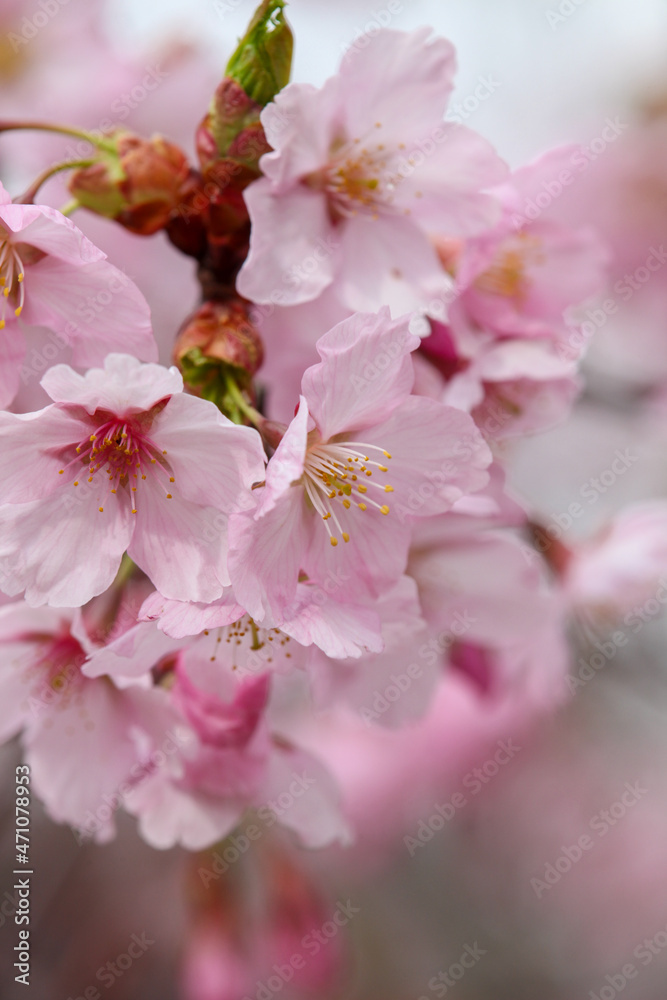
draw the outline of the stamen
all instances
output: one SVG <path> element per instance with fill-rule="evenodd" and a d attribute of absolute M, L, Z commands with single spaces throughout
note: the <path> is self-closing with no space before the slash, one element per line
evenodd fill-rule
<path fill-rule="evenodd" d="M 303 483 L 307 497 L 325 525 L 332 546 L 336 547 L 340 536 L 346 543 L 350 538 L 349 532 L 344 530 L 336 515 L 335 502 L 340 501 L 345 512 L 354 509 L 351 500 L 355 493 L 367 502 L 356 502 L 354 506 L 365 512 L 369 504 L 383 514 L 389 514 L 389 507 L 375 502 L 367 496 L 369 485 L 385 493 L 393 492 L 393 486 L 385 482 L 375 482 L 373 477 L 379 473 L 388 471 L 388 467 L 369 458 L 369 453 L 380 451 L 384 457 L 390 458 L 390 453 L 376 445 L 346 441 L 314 445 L 308 450 L 304 467 Z M 363 473 L 365 482 L 358 482 L 358 473 Z M 335 533 L 330 522 L 335 526 Z"/>

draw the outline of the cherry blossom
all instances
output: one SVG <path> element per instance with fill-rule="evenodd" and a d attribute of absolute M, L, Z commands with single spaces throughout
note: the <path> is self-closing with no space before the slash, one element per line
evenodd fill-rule
<path fill-rule="evenodd" d="M 322 362 L 305 372 L 299 409 L 267 467 L 265 484 L 256 511 L 235 516 L 231 524 L 230 572 L 236 596 L 252 616 L 261 619 L 266 612 L 279 618 L 293 599 L 301 570 L 316 582 L 337 571 L 345 573 L 345 589 L 348 594 L 377 596 L 397 581 L 404 569 L 413 518 L 446 510 L 464 495 L 485 486 L 490 455 L 471 419 L 461 412 L 428 399 L 409 395 L 414 376 L 410 354 L 419 344 L 406 320 L 392 321 L 386 309 L 375 315 L 359 314 L 335 327 L 317 343 Z"/>
<path fill-rule="evenodd" d="M 129 277 L 106 260 L 106 255 L 94 246 L 68 218 L 48 206 L 12 204 L 9 194 L 0 184 L 0 358 L 0 406 L 4 408 L 11 403 L 19 386 L 22 362 L 25 352 L 24 325 L 43 326 L 57 332 L 64 346 L 72 345 L 71 360 L 75 366 L 99 365 L 110 351 L 130 351 L 143 361 L 155 361 L 157 352 L 151 329 L 149 308 L 140 291 Z"/>
<path fill-rule="evenodd" d="M 14 595 L 25 589 L 27 601 L 34 605 L 79 606 L 111 585 L 125 550 L 165 595 L 178 599 L 215 600 L 229 582 L 225 562 L 226 541 L 224 527 L 212 530 L 228 512 L 252 505 L 250 487 L 263 476 L 263 453 L 259 437 L 253 429 L 234 426 L 210 403 L 182 393 L 182 376 L 174 369 L 139 362 L 128 355 L 108 355 L 104 369 L 92 369 L 83 377 L 64 365 L 53 367 L 41 382 L 55 403 L 38 412 L 24 415 L 0 414 L 2 485 L 0 492 L 0 549 L 5 568 L 4 591 Z"/>
<path fill-rule="evenodd" d="M 429 38 L 428 28 L 409 33 L 385 30 L 377 33 L 365 48 L 350 51 L 338 73 L 318 89 L 306 84 L 289 84 L 263 112 L 262 121 L 270 144 L 275 148 L 260 161 L 265 177 L 253 184 L 245 194 L 252 222 L 250 254 L 238 277 L 238 291 L 254 301 L 292 305 L 318 297 L 335 280 L 346 304 L 353 309 L 375 309 L 386 300 L 386 289 L 396 274 L 419 285 L 442 278 L 428 232 L 438 230 L 456 236 L 478 231 L 499 216 L 499 206 L 483 189 L 503 181 L 507 170 L 486 140 L 464 127 L 443 120 L 455 72 L 455 53 L 449 41 Z"/>

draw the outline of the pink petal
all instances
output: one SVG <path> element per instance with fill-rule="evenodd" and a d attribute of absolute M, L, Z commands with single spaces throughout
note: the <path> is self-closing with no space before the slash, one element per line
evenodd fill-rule
<path fill-rule="evenodd" d="M 391 454 L 385 479 L 395 489 L 389 496 L 381 495 L 390 508 L 388 519 L 396 517 L 402 521 L 411 515 L 423 516 L 444 511 L 463 496 L 482 488 L 488 481 L 487 469 L 492 460 L 491 452 L 468 414 L 423 397 L 409 397 L 384 423 L 364 432 L 364 441 L 381 447 Z"/>
<path fill-rule="evenodd" d="M 25 357 L 26 349 L 25 341 L 22 331 L 18 328 L 18 324 L 12 322 L 0 332 L 0 409 L 6 409 L 13 401 L 20 387 L 22 365 Z"/>
<path fill-rule="evenodd" d="M 237 278 L 237 291 L 253 302 L 293 305 L 316 298 L 333 280 L 339 239 L 329 217 L 326 197 L 320 192 L 300 186 L 280 195 L 272 194 L 270 180 L 260 179 L 250 186 L 244 194 L 252 222 L 250 252 Z"/>
<path fill-rule="evenodd" d="M 334 600 L 318 586 L 301 584 L 299 596 L 304 602 L 293 617 L 281 623 L 281 631 L 290 636 L 303 646 L 315 645 L 328 655 L 335 658 L 358 657 L 368 651 L 379 652 L 383 646 L 378 615 L 375 611 L 362 605 L 345 602 L 345 595 L 341 594 L 339 600 Z"/>
<path fill-rule="evenodd" d="M 296 486 L 289 489 L 262 518 L 256 521 L 248 515 L 234 515 L 230 521 L 229 571 L 236 598 L 254 619 L 261 621 L 267 614 L 279 621 L 294 598 L 299 574 L 312 529 L 312 516 L 306 507 L 303 486 Z"/>
<path fill-rule="evenodd" d="M 191 502 L 174 493 L 171 499 L 167 499 L 165 488 L 155 479 L 149 476 L 142 484 L 136 496 L 137 514 L 133 515 L 135 531 L 127 553 L 149 577 L 154 585 L 164 596 L 178 600 L 210 602 L 218 598 L 229 581 L 226 566 L 227 533 L 211 534 L 211 526 L 218 512 Z"/>
<path fill-rule="evenodd" d="M 0 503 L 21 503 L 45 497 L 76 478 L 76 473 L 68 470 L 59 475 L 67 460 L 62 455 L 64 449 L 70 449 L 90 435 L 90 423 L 86 420 L 82 420 L 66 409 L 53 405 L 42 410 L 26 414 L 0 413 Z M 77 462 L 77 469 L 84 478 L 84 468 Z"/>
<path fill-rule="evenodd" d="M 157 621 L 159 629 L 169 636 L 179 639 L 185 637 L 198 635 L 206 629 L 213 629 L 230 625 L 242 618 L 246 614 L 245 609 L 234 600 L 233 592 L 229 590 L 224 596 L 210 604 L 206 604 L 176 601 L 165 598 L 157 591 L 148 597 L 140 609 L 139 618 L 145 621 Z"/>
<path fill-rule="evenodd" d="M 70 262 L 48 256 L 29 268 L 25 281 L 26 300 L 22 316 L 27 324 L 46 326 L 64 335 L 73 346 L 72 363 L 84 367 L 102 364 L 108 353 L 115 351 L 126 351 L 145 361 L 157 361 L 157 346 L 153 337 L 148 304 L 139 290 L 125 274 L 105 260 L 93 261 L 74 268 Z"/>
<path fill-rule="evenodd" d="M 6 205 L 0 212 L 0 217 L 13 232 L 20 233 L 21 241 L 33 246 L 47 254 L 77 266 L 90 262 L 105 259 L 105 254 L 100 250 L 75 226 L 73 222 L 51 207 L 42 205 L 38 206 Z"/>
<path fill-rule="evenodd" d="M 116 678 L 139 678 L 145 675 L 165 656 L 178 650 L 178 644 L 158 630 L 156 626 L 147 622 L 139 622 L 120 637 L 107 645 L 93 651 L 90 657 L 82 668 L 82 672 L 86 677 L 94 678 L 106 675 Z"/>
<path fill-rule="evenodd" d="M 260 436 L 254 428 L 237 426 L 223 416 L 212 402 L 181 393 L 172 396 L 155 421 L 151 433 L 159 448 L 165 450 L 179 490 L 184 498 L 209 507 L 217 507 L 226 512 L 236 512 L 254 507 L 255 501 L 250 491 L 252 484 L 263 479 L 265 457 Z"/>
<path fill-rule="evenodd" d="M 495 224 L 501 217 L 501 202 L 495 194 L 483 193 L 483 189 L 499 184 L 508 176 L 508 167 L 498 156 L 489 142 L 465 126 L 443 122 L 437 134 L 443 138 L 439 141 L 430 138 L 423 146 L 425 153 L 418 146 L 408 150 L 404 175 L 397 189 L 397 203 L 410 211 L 410 216 L 430 231 L 441 231 L 452 237 L 469 236 Z"/>
<path fill-rule="evenodd" d="M 313 582 L 327 587 L 333 584 L 342 587 L 346 596 L 352 598 L 377 597 L 394 584 L 405 570 L 411 534 L 409 525 L 390 515 L 382 515 L 379 510 L 369 505 L 363 512 L 353 507 L 348 510 L 336 507 L 336 516 L 341 526 L 341 530 L 349 535 L 349 542 L 345 543 L 335 525 L 330 525 L 338 540 L 337 546 L 333 547 L 321 518 L 313 513 L 310 545 L 303 561 L 303 568 Z"/>
<path fill-rule="evenodd" d="M 108 484 L 82 483 L 79 487 L 67 486 L 41 500 L 0 507 L 0 563 L 5 571 L 0 583 L 7 594 L 16 594 L 25 589 L 25 597 L 29 604 L 36 606 L 46 603 L 56 607 L 80 607 L 94 596 L 103 592 L 113 582 L 133 529 L 129 507 L 118 497 L 112 497 L 108 491 Z"/>
<path fill-rule="evenodd" d="M 137 788 L 130 791 L 126 798 L 126 809 L 138 817 L 139 830 L 144 840 L 151 846 L 158 849 L 168 849 L 178 844 L 188 850 L 201 850 L 214 844 L 233 830 L 240 820 L 245 810 L 245 803 L 234 800 L 216 798 L 212 795 L 180 787 L 166 779 L 164 775 L 157 773 L 143 781 Z"/>
<path fill-rule="evenodd" d="M 264 174 L 270 179 L 272 190 L 278 194 L 283 194 L 300 179 L 319 170 L 328 162 L 330 148 L 337 130 L 338 80 L 334 78 L 327 81 L 319 90 L 310 84 L 298 83 L 290 84 L 277 94 L 275 100 L 264 109 L 261 115 L 267 138 L 276 153 L 268 153 L 262 158 L 261 165 Z"/>
<path fill-rule="evenodd" d="M 430 39 L 431 30 L 425 27 L 409 33 L 383 29 L 372 37 L 361 36 L 366 45 L 353 44 L 342 60 L 340 72 L 340 95 L 345 107 L 345 121 L 349 137 L 363 139 L 369 134 L 384 140 L 387 130 L 407 141 L 412 137 L 424 137 L 442 120 L 452 88 L 456 65 L 455 51 L 451 43 L 441 38 Z M 376 128 L 378 121 L 382 127 Z"/>
<path fill-rule="evenodd" d="M 381 214 L 376 217 L 362 216 L 346 220 L 340 231 L 341 244 L 339 273 L 337 281 L 341 296 L 351 309 L 370 312 L 387 303 L 396 308 L 396 297 L 405 295 L 405 285 L 413 285 L 415 300 L 408 303 L 408 308 L 415 309 L 420 300 L 417 291 L 442 282 L 443 271 L 435 250 L 427 235 L 408 217 L 395 214 Z"/>
<path fill-rule="evenodd" d="M 265 485 L 263 489 L 256 491 L 258 505 L 255 518 L 262 517 L 275 506 L 278 501 L 303 474 L 307 442 L 309 416 L 308 405 L 305 398 L 301 395 L 297 412 L 287 429 L 267 467 Z"/>
<path fill-rule="evenodd" d="M 262 803 L 276 799 L 284 792 L 291 795 L 293 800 L 290 808 L 284 811 L 280 818 L 281 824 L 295 831 L 305 846 L 315 848 L 323 847 L 335 841 L 345 844 L 350 842 L 350 832 L 341 812 L 339 791 L 330 773 L 318 759 L 305 751 L 294 748 L 277 750 L 271 757 L 267 776 L 257 801 Z M 290 788 L 299 793 L 289 792 Z"/>
<path fill-rule="evenodd" d="M 136 358 L 126 354 L 110 354 L 105 358 L 104 367 L 91 369 L 82 376 L 66 365 L 57 365 L 50 369 L 41 380 L 41 385 L 55 402 L 64 402 L 82 406 L 91 414 L 102 407 L 119 416 L 127 415 L 151 409 L 156 403 L 176 393 L 182 392 L 183 386 L 182 376 L 175 367 L 168 369 L 160 365 L 149 363 L 143 364 Z"/>
<path fill-rule="evenodd" d="M 349 429 L 359 429 L 383 421 L 410 392 L 414 377 L 410 354 L 419 344 L 419 338 L 410 333 L 408 318 L 392 321 L 388 311 L 384 306 L 378 314 L 357 314 L 341 322 L 319 340 L 316 346 L 323 362 L 308 369 L 302 379 L 302 391 L 324 441 Z"/>

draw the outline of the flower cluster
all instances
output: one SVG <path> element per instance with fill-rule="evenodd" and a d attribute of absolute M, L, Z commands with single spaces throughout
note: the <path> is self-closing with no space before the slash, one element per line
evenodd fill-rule
<path fill-rule="evenodd" d="M 0 565 L 4 740 L 19 735 L 36 789 L 52 817 L 101 842 L 112 836 L 118 808 L 136 816 L 142 837 L 156 847 L 206 848 L 232 833 L 247 811 L 268 809 L 311 847 L 354 836 L 330 763 L 331 734 L 419 726 L 455 683 L 467 686 L 479 708 L 514 702 L 527 715 L 548 710 L 567 696 L 568 623 L 622 615 L 635 592 L 648 593 L 663 564 L 649 555 L 666 519 L 662 509 L 639 511 L 579 548 L 546 532 L 505 488 L 506 440 L 540 431 L 565 417 L 580 387 L 579 354 L 570 350 L 577 312 L 603 285 L 608 253 L 593 231 L 524 209 L 574 151 L 560 148 L 512 173 L 485 138 L 444 118 L 456 70 L 454 48 L 425 29 L 409 33 L 384 29 L 347 54 L 339 71 L 320 88 L 289 81 L 291 37 L 278 0 L 264 0 L 197 131 L 198 166 L 160 136 L 145 141 L 123 129 L 92 142 L 93 154 L 69 179 L 74 202 L 63 212 L 34 202 L 40 184 L 14 201 L 0 188 Z M 196 261 L 202 299 L 189 315 L 174 317 L 172 366 L 160 363 L 145 295 L 66 216 L 82 207 L 146 238 L 161 229 L 182 255 Z M 59 334 L 64 354 L 40 379 L 45 397 L 21 391 L 24 355 L 37 326 Z M 618 554 L 631 536 L 647 542 L 624 575 Z"/>

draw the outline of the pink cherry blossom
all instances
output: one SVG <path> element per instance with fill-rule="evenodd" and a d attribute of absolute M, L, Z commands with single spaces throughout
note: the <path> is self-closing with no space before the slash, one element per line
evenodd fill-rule
<path fill-rule="evenodd" d="M 409 330 L 408 320 L 391 321 L 386 308 L 377 315 L 358 314 L 339 324 L 317 343 L 322 362 L 305 372 L 299 409 L 267 467 L 265 484 L 255 513 L 236 515 L 231 525 L 230 570 L 235 593 L 252 617 L 260 620 L 266 613 L 280 619 L 293 600 L 300 571 L 316 582 L 342 572 L 346 594 L 377 596 L 397 581 L 404 569 L 413 517 L 445 511 L 465 494 L 485 486 L 491 455 L 468 415 L 428 399 L 409 395 L 414 376 L 410 354 L 420 342 Z"/>
<path fill-rule="evenodd" d="M 393 273 L 417 284 L 443 280 L 427 232 L 440 231 L 449 235 L 466 235 L 492 223 L 498 214 L 498 204 L 481 190 L 504 180 L 506 169 L 487 142 L 468 129 L 442 120 L 453 85 L 456 58 L 450 42 L 430 38 L 428 28 L 409 33 L 382 30 L 364 47 L 349 51 L 337 76 L 330 78 L 320 90 L 305 84 L 291 84 L 263 111 L 262 120 L 272 151 L 260 163 L 265 175 L 245 193 L 252 224 L 250 254 L 239 275 L 238 290 L 253 301 L 290 305 L 314 299 L 336 280 L 347 305 L 353 309 L 374 309 L 387 300 L 383 292 Z"/>
<path fill-rule="evenodd" d="M 154 361 L 158 353 L 151 329 L 149 308 L 141 293 L 128 276 L 108 262 L 105 254 L 94 246 L 68 218 L 49 206 L 13 204 L 6 190 L 0 184 L 0 283 L 3 293 L 0 297 L 0 357 L 3 361 L 0 382 L 0 406 L 4 408 L 12 402 L 19 385 L 21 363 L 25 353 L 24 324 L 48 327 L 59 335 L 63 345 L 72 347 L 72 364 L 83 367 L 102 363 L 107 353 L 115 350 L 130 351 L 144 361 Z"/>
<path fill-rule="evenodd" d="M 436 661 L 462 673 L 481 694 L 500 699 L 521 697 L 544 709 L 559 703 L 565 696 L 568 655 L 563 634 L 567 604 L 558 589 L 549 586 L 539 561 L 527 557 L 523 546 L 508 531 L 479 531 L 471 517 L 466 531 L 463 518 L 446 516 L 417 525 L 408 569 L 418 584 L 423 614 L 430 628 L 430 636 L 420 651 L 427 663 Z"/>
<path fill-rule="evenodd" d="M 20 732 L 33 787 L 54 820 L 87 829 L 98 840 L 108 840 L 114 833 L 113 813 L 119 803 L 118 788 L 142 772 L 142 754 L 137 737 L 140 730 L 163 739 L 178 720 L 167 703 L 165 692 L 145 690 L 143 684 L 117 688 L 109 679 L 89 680 L 80 672 L 87 656 L 95 651 L 82 626 L 79 613 L 42 607 L 34 609 L 21 602 L 0 607 L 0 637 L 3 698 L 0 716 L 0 741 L 5 741 Z M 108 797 L 116 804 L 109 808 Z"/>
<path fill-rule="evenodd" d="M 566 563 L 563 584 L 575 611 L 590 621 L 602 625 L 613 626 L 623 619 L 636 629 L 662 613 L 667 602 L 667 505 L 663 500 L 626 507 L 590 539 L 572 546 Z"/>
<path fill-rule="evenodd" d="M 191 850 L 206 847 L 225 836 L 237 825 L 246 809 L 254 806 L 268 816 L 271 809 L 283 824 L 296 831 L 306 844 L 316 847 L 347 836 L 347 828 L 339 813 L 335 786 L 318 759 L 271 735 L 267 709 L 270 686 L 269 674 L 239 680 L 206 659 L 194 655 L 182 657 L 177 664 L 170 692 L 172 703 L 197 737 L 197 751 L 181 761 L 181 771 L 161 767 L 126 794 L 126 809 L 138 817 L 141 834 L 153 847 L 166 848 L 178 843 Z"/>
<path fill-rule="evenodd" d="M 314 701 L 319 709 L 326 710 L 337 704 L 348 705 L 358 712 L 365 723 L 397 727 L 422 716 L 429 706 L 442 670 L 436 661 L 413 663 L 415 651 L 430 638 L 426 624 L 422 617 L 415 581 L 404 575 L 392 589 L 377 600 L 377 608 L 382 624 L 383 650 L 368 652 L 359 659 L 335 659 L 317 653 L 312 668 Z"/>
<path fill-rule="evenodd" d="M 0 554 L 4 568 L 3 590 L 11 595 L 25 590 L 28 603 L 78 607 L 111 584 L 125 550 L 166 596 L 178 599 L 215 600 L 229 582 L 226 566 L 226 513 L 254 505 L 248 490 L 263 477 L 263 452 L 257 431 L 233 425 L 209 402 L 182 393 L 183 381 L 177 370 L 140 362 L 126 355 L 108 355 L 104 369 L 92 369 L 83 377 L 64 364 L 51 369 L 41 382 L 55 403 L 38 412 L 27 414 L 0 413 L 2 485 L 0 489 Z"/>
<path fill-rule="evenodd" d="M 372 607 L 330 598 L 325 591 L 313 584 L 300 583 L 293 604 L 278 627 L 274 620 L 254 621 L 235 599 L 232 589 L 228 587 L 220 599 L 207 604 L 165 599 L 157 590 L 145 600 L 138 614 L 139 621 L 92 656 L 82 669 L 90 678 L 108 674 L 120 682 L 125 678 L 143 678 L 163 658 L 185 649 L 191 649 L 223 671 L 230 671 L 240 678 L 268 673 L 286 673 L 297 667 L 306 668 L 312 646 L 319 648 L 329 657 L 354 659 L 370 652 L 379 652 L 383 645 L 378 614 Z"/>
<path fill-rule="evenodd" d="M 503 217 L 494 227 L 462 242 L 458 250 L 450 243 L 446 250 L 448 264 L 455 270 L 457 294 L 449 312 L 449 323 L 460 338 L 474 336 L 475 330 L 490 331 L 497 337 L 545 337 L 556 342 L 563 336 L 566 311 L 598 294 L 604 286 L 609 253 L 596 234 L 588 228 L 574 229 L 550 219 L 522 215 L 525 204 L 533 204 L 542 182 L 550 182 L 570 161 L 573 147 L 563 147 L 551 151 L 514 173 L 509 181 L 495 190 L 503 206 Z"/>
<path fill-rule="evenodd" d="M 143 603 L 139 616 L 143 620 L 158 620 L 159 628 L 167 635 L 177 639 L 189 636 L 206 637 L 213 632 L 215 646 L 221 647 L 211 658 L 221 660 L 240 673 L 264 670 L 284 670 L 304 663 L 306 649 L 317 646 L 331 658 L 357 658 L 367 651 L 378 652 L 382 649 L 379 617 L 374 608 L 345 600 L 345 594 L 332 597 L 314 583 L 298 583 L 293 604 L 285 608 L 284 620 L 266 619 L 254 621 L 234 597 L 232 588 L 220 599 L 205 605 L 166 600 L 157 591 Z"/>
<path fill-rule="evenodd" d="M 481 331 L 461 342 L 450 326 L 431 319 L 431 334 L 422 342 L 420 355 L 428 360 L 439 377 L 434 378 L 434 372 L 420 376 L 419 389 L 425 394 L 470 413 L 486 438 L 491 441 L 535 433 L 546 429 L 565 419 L 581 387 L 576 365 L 572 360 L 563 357 L 548 339 L 496 338 L 493 334 Z"/>

